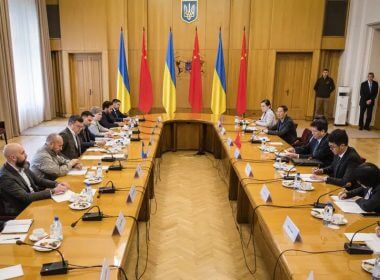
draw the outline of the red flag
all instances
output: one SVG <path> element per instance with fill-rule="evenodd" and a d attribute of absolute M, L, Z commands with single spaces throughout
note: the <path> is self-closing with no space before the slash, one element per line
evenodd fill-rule
<path fill-rule="evenodd" d="M 139 109 L 144 113 L 148 113 L 150 110 L 153 104 L 153 99 L 152 82 L 148 64 L 147 57 L 147 52 L 145 44 L 145 29 L 143 29 L 142 52 L 141 60 L 140 75 L 139 98 Z"/>
<path fill-rule="evenodd" d="M 242 43 L 242 44 L 240 67 L 238 90 L 236 108 L 238 116 L 246 112 L 246 100 L 247 78 L 247 56 L 246 45 L 245 30 L 244 28 Z"/>
<path fill-rule="evenodd" d="M 200 113 L 202 109 L 202 92 L 201 69 L 201 65 L 199 51 L 199 46 L 197 32 L 197 28 L 196 30 L 193 53 L 192 60 L 192 64 L 190 76 L 189 97 L 189 102 L 192 108 L 192 112 L 195 113 Z"/>
<path fill-rule="evenodd" d="M 239 131 L 234 141 L 235 144 L 240 150 L 241 146 L 240 133 Z"/>

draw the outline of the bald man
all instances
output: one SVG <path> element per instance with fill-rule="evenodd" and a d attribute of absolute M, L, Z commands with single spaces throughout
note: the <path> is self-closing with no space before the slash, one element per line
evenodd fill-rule
<path fill-rule="evenodd" d="M 37 177 L 53 180 L 57 179 L 59 177 L 64 176 L 73 168 L 81 169 L 82 167 L 78 159 L 74 159 L 70 160 L 64 157 L 61 152 L 63 145 L 63 139 L 58 133 L 53 133 L 47 136 L 45 144 L 39 149 L 33 157 L 31 163 L 31 169 Z"/>
<path fill-rule="evenodd" d="M 33 172 L 29 170 L 29 165 L 27 161 L 26 162 L 27 156 L 23 147 L 20 144 L 12 143 L 5 146 L 3 152 L 6 162 L 0 170 L 0 215 L 5 216 L 18 216 L 31 202 L 49 198 L 54 194 L 64 193 L 70 186 L 66 183 L 60 183 L 42 178 L 38 178 Z"/>

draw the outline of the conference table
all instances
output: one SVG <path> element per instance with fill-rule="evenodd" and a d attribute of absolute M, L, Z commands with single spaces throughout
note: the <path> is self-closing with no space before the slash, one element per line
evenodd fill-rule
<path fill-rule="evenodd" d="M 240 223 L 250 223 L 252 227 L 253 243 L 260 251 L 270 275 L 277 279 L 306 279 L 312 270 L 316 279 L 369 279 L 370 275 L 361 268 L 361 260 L 376 257 L 372 255 L 351 255 L 343 251 L 343 245 L 347 240 L 344 233 L 353 232 L 372 223 L 376 222 L 376 218 L 344 213 L 349 223 L 336 229 L 326 227 L 321 220 L 311 216 L 311 206 L 296 207 L 314 203 L 319 196 L 338 188 L 324 183 L 313 183 L 314 191 L 300 192 L 281 186 L 280 175 L 273 166 L 274 154 L 260 151 L 260 144 L 253 144 L 249 141 L 253 133 L 244 133 L 239 125 L 235 125 L 233 116 L 220 117 L 209 114 L 177 113 L 170 116 L 166 114 L 152 114 L 144 116 L 144 122 L 140 121 L 139 126 L 141 141 L 131 142 L 122 152 L 127 155 L 127 160 L 122 161 L 123 171 L 106 171 L 102 183 L 92 187 L 96 189 L 111 180 L 117 188 L 124 189 L 113 194 L 95 195 L 93 205 L 98 205 L 103 214 L 113 216 L 96 222 L 79 221 L 74 228 L 70 225 L 83 215 L 84 211 L 71 210 L 66 202 L 56 203 L 51 199 L 33 202 L 16 219 L 34 219 L 29 234 L 35 228 L 44 228 L 47 232 L 54 216 L 59 216 L 63 226 L 64 239 L 60 248 L 65 258 L 70 264 L 84 266 L 100 266 L 106 258 L 111 265 L 126 267 L 129 257 L 135 248 L 132 241 L 137 231 L 136 221 L 147 222 L 150 218 L 150 201 L 154 196 L 155 178 L 159 169 L 159 161 L 163 153 L 170 151 L 185 150 L 196 150 L 200 153 L 212 153 L 224 171 L 222 179 L 228 182 L 228 199 L 237 201 L 236 221 Z M 36 252 L 30 246 L 0 245 L 0 268 L 18 264 L 22 265 L 24 272 L 23 279 L 38 279 L 42 264 L 59 260 L 59 255 L 55 252 Z M 68 274 L 48 277 L 52 279 L 99 279 L 100 267 L 91 268 L 70 270 Z M 285 232 L 283 226 L 287 216 L 291 219 L 300 231 L 300 240 L 293 242 Z M 58 179 L 70 183 L 72 192 L 80 192 L 84 186 L 84 176 L 66 176 Z M 125 230 L 120 234 L 114 234 L 116 216 L 121 212 L 127 216 Z M 290 146 L 276 136 L 267 134 L 271 142 L 282 142 L 276 150 L 282 150 Z M 241 139 L 240 158 L 236 158 L 236 145 L 229 143 L 239 134 Z M 271 201 L 265 202 L 261 196 L 264 183 L 270 192 Z M 128 191 L 133 185 L 137 191 L 133 202 L 127 202 Z M 296 166 L 298 173 L 311 173 L 311 167 Z M 111 279 L 123 279 L 116 269 L 111 269 Z M 85 166 L 95 166 L 98 160 L 81 160 Z M 127 270 L 128 278 L 135 279 L 135 271 Z M 252 168 L 253 177 L 247 176 L 247 163 Z M 142 158 L 141 152 L 142 146 L 142 141 L 148 158 Z M 321 202 L 332 201 L 327 195 L 321 198 Z M 83 155 L 95 155 L 101 153 L 88 151 Z M 141 174 L 137 177 L 136 170 L 140 166 Z M 363 232 L 374 232 L 373 226 Z M 286 252 L 278 259 L 279 255 L 286 250 L 299 250 Z M 145 240 L 140 240 L 140 246 L 145 246 Z M 326 253 L 316 253 L 322 251 L 339 251 Z M 336 213 L 342 213 L 337 206 Z M 277 206 L 294 208 L 274 208 Z M 249 262 L 250 268 L 255 264 Z M 276 272 L 274 269 L 277 258 Z M 102 163 L 110 165 L 114 163 Z"/>

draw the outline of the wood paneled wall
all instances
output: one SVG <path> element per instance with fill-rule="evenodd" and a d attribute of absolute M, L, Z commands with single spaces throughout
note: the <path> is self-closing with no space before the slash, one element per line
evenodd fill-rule
<path fill-rule="evenodd" d="M 258 112 L 261 98 L 273 99 L 273 91 L 276 56 L 276 52 L 312 52 L 313 56 L 310 77 L 310 101 L 308 105 L 307 116 L 312 116 L 314 104 L 313 84 L 319 74 L 320 54 L 325 0 L 199 0 L 198 19 L 190 24 L 183 22 L 180 16 L 181 0 L 59 0 L 61 21 L 63 59 L 68 58 L 64 53 L 79 52 L 101 52 L 103 56 L 104 74 L 104 99 L 113 98 L 116 94 L 116 76 L 119 32 L 122 25 L 125 32 L 132 100 L 132 106 L 137 108 L 138 100 L 142 30 L 144 26 L 147 32 L 148 59 L 153 82 L 155 112 L 162 109 L 162 81 L 169 27 L 173 29 L 175 57 L 181 60 L 191 60 L 195 28 L 197 26 L 198 30 L 201 57 L 204 61 L 202 78 L 203 82 L 203 100 L 205 112 L 209 112 L 214 64 L 218 42 L 218 31 L 221 26 L 227 79 L 227 107 L 233 115 L 235 107 L 240 60 L 240 52 L 243 28 L 246 28 L 248 51 L 248 109 L 252 112 Z M 177 111 L 185 111 L 189 109 L 188 99 L 189 73 L 181 73 L 177 78 Z M 68 63 L 63 62 L 65 92 L 66 97 L 70 94 L 70 81 L 67 77 Z M 70 98 L 66 98 L 67 108 L 70 113 Z"/>

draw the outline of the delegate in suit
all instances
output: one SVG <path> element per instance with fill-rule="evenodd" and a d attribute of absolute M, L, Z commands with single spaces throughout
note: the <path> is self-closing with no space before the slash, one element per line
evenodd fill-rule
<path fill-rule="evenodd" d="M 62 154 L 67 158 L 70 159 L 79 158 L 81 154 L 81 143 L 78 135 L 83 128 L 83 119 L 78 115 L 74 115 L 70 116 L 68 121 L 68 125 L 64 130 L 59 133 L 62 136 L 63 140 Z"/>
<path fill-rule="evenodd" d="M 378 83 L 372 79 L 374 79 L 374 73 L 370 72 L 368 75 L 368 80 L 363 82 L 361 85 L 360 90 L 360 100 L 359 104 L 360 108 L 359 123 L 359 130 L 363 130 L 363 123 L 364 125 L 364 129 L 369 130 L 370 130 L 370 124 L 372 119 L 372 115 L 373 109 L 378 92 Z M 365 124 L 364 122 L 364 118 L 365 112 L 367 112 Z"/>
<path fill-rule="evenodd" d="M 280 137 L 289 144 L 293 144 L 297 139 L 297 134 L 295 125 L 293 121 L 287 114 L 288 109 L 286 105 L 282 105 L 277 108 L 276 114 L 278 119 L 277 124 L 267 129 L 264 129 L 263 132 L 268 134 L 271 135 L 277 135 Z"/>
<path fill-rule="evenodd" d="M 26 160 L 27 156 L 23 147 L 20 144 L 12 143 L 5 146 L 3 152 L 6 162 L 0 170 L 0 216 L 17 216 L 32 202 L 38 200 L 50 198 L 52 194 L 57 194 L 65 192 L 70 186 L 66 183 L 58 183 L 54 181 L 37 177 L 29 168 L 29 164 Z"/>

